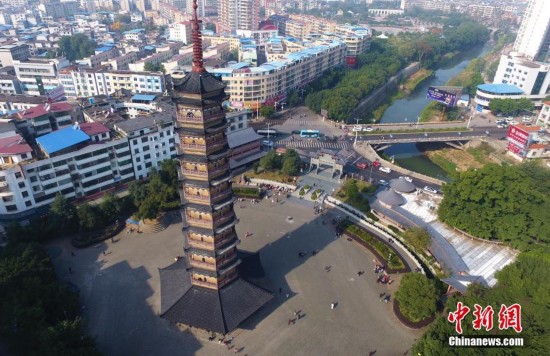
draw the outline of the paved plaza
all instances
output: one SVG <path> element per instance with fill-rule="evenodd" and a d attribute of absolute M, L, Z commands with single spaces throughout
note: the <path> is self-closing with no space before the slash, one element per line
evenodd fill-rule
<path fill-rule="evenodd" d="M 393 294 L 398 282 L 390 286 L 376 284 L 373 269 L 373 258 L 368 251 L 343 238 L 335 238 L 330 216 L 314 216 L 311 202 L 292 198 L 277 204 L 265 199 L 258 205 L 244 204 L 244 208 L 235 207 L 240 220 L 238 231 L 242 241 L 239 249 L 259 252 L 277 297 L 230 335 L 242 355 L 364 355 L 376 350 L 376 355 L 403 355 L 421 333 L 402 326 L 393 314 L 390 305 L 379 301 L 381 293 Z M 101 351 L 108 355 L 224 355 L 233 354 L 226 346 L 208 340 L 208 334 L 195 329 L 179 328 L 158 316 L 160 305 L 159 268 L 171 264 L 176 256 L 182 254 L 181 223 L 175 222 L 165 230 L 154 234 L 119 234 L 114 243 L 110 241 L 82 250 L 72 249 L 68 241 L 54 241 L 51 247 L 62 247 L 63 253 L 53 259 L 62 279 L 71 282 L 80 289 L 81 300 L 90 334 L 96 337 Z M 304 316 L 291 325 L 287 324 L 297 310 Z M 297 256 L 300 251 L 308 252 L 304 259 Z M 365 270 L 365 274 L 359 277 L 356 272 Z M 331 303 L 337 303 L 336 309 L 331 309 Z M 248 231 L 252 236 L 243 238 Z M 69 266 L 74 271 L 69 275 Z"/>

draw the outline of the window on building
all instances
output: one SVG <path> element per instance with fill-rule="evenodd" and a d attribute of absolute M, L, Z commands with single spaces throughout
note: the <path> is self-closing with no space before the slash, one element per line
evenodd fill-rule
<path fill-rule="evenodd" d="M 17 211 L 17 206 L 15 205 L 6 205 L 6 210 L 9 211 Z"/>
<path fill-rule="evenodd" d="M 25 182 L 19 182 L 18 184 L 19 188 L 25 188 Z"/>
<path fill-rule="evenodd" d="M 141 165 L 137 165 L 136 168 L 137 170 L 141 170 L 142 169 Z"/>
<path fill-rule="evenodd" d="M 24 197 L 28 197 L 29 195 L 27 191 L 22 191 L 22 196 Z"/>
<path fill-rule="evenodd" d="M 25 206 L 28 207 L 32 206 L 32 202 L 30 201 L 25 201 Z"/>
<path fill-rule="evenodd" d="M 134 153 L 137 154 L 139 154 L 140 151 L 137 147 L 135 150 L 134 148 Z"/>
<path fill-rule="evenodd" d="M 145 156 L 144 154 L 144 159 L 147 160 L 151 158 L 151 155 L 150 154 L 146 154 Z"/>
<path fill-rule="evenodd" d="M 16 172 L 14 175 L 16 179 L 18 179 L 22 177 L 22 176 L 21 172 Z"/>

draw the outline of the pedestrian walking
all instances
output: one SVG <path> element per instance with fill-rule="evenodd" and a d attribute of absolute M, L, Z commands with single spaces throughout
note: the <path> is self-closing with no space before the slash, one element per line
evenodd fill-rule
<path fill-rule="evenodd" d="M 286 293 L 286 297 L 287 299 L 291 296 L 290 295 L 289 293 Z"/>
<path fill-rule="evenodd" d="M 331 303 L 331 309 L 334 309 L 335 307 L 335 303 Z"/>
<path fill-rule="evenodd" d="M 71 252 L 71 256 L 74 257 L 75 257 L 75 254 L 72 250 Z"/>
<path fill-rule="evenodd" d="M 288 319 L 288 325 L 289 327 L 292 322 L 292 319 Z"/>
<path fill-rule="evenodd" d="M 106 255 L 106 252 L 104 251 L 102 251 L 103 255 Z"/>

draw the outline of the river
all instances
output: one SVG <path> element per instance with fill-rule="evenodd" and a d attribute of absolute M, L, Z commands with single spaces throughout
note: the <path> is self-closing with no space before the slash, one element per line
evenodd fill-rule
<path fill-rule="evenodd" d="M 492 47 L 494 43 L 487 43 L 486 45 L 477 47 L 458 55 L 439 69 L 434 72 L 434 75 L 422 82 L 411 94 L 404 98 L 397 100 L 385 111 L 380 123 L 405 122 L 409 122 L 414 123 L 425 107 L 429 102 L 426 96 L 427 90 L 429 86 L 444 86 L 448 81 L 466 68 L 472 59 L 485 55 Z M 426 155 L 419 148 L 416 144 L 397 144 L 383 151 L 388 156 L 394 156 L 396 163 L 405 168 L 437 178 L 444 180 L 449 180 L 448 176 L 445 171 L 428 159 Z"/>

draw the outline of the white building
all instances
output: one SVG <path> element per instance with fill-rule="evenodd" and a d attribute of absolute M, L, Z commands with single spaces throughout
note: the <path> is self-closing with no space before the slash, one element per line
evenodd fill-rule
<path fill-rule="evenodd" d="M 120 55 L 119 50 L 114 47 L 102 47 L 95 50 L 95 54 L 81 60 L 76 61 L 80 64 L 85 65 L 94 68 L 100 66 L 102 62 L 107 61 L 111 59 L 116 58 Z"/>
<path fill-rule="evenodd" d="M 545 61 L 549 53 L 550 39 L 550 1 L 546 0 L 529 0 L 524 16 L 513 47 L 513 50 L 532 60 L 540 60 Z"/>
<path fill-rule="evenodd" d="M 30 56 L 30 52 L 29 45 L 25 44 L 12 44 L 0 46 L 0 67 L 12 66 L 14 60 L 27 60 Z"/>
<path fill-rule="evenodd" d="M 21 83 L 23 93 L 31 95 L 43 95 L 50 90 L 56 89 L 59 85 L 58 70 L 68 66 L 69 62 L 65 58 L 55 59 L 38 59 L 34 58 L 27 60 L 15 60 L 13 64 L 16 74 Z"/>
<path fill-rule="evenodd" d="M 160 162 L 167 159 L 176 157 L 176 146 L 179 145 L 179 139 L 174 129 L 174 124 L 171 113 L 156 113 L 156 114 L 144 116 L 139 116 L 135 118 L 117 123 L 114 126 L 115 130 L 128 139 L 130 147 L 134 170 L 135 179 L 142 179 L 146 177 L 150 169 L 158 166 Z"/>
<path fill-rule="evenodd" d="M 191 35 L 192 33 L 191 22 L 188 21 L 176 23 L 170 26 L 169 31 L 169 39 L 173 41 L 179 41 L 187 44 L 191 43 Z"/>
<path fill-rule="evenodd" d="M 550 101 L 545 101 L 547 102 L 544 102 L 540 112 L 537 118 L 536 125 L 542 126 L 547 129 L 550 129 Z"/>
<path fill-rule="evenodd" d="M 511 84 L 516 86 L 529 95 L 545 95 L 548 91 L 550 84 L 550 65 L 544 63 L 536 62 L 520 56 L 514 52 L 508 55 L 502 55 L 493 82 L 496 84 Z"/>
<path fill-rule="evenodd" d="M 5 74 L 0 74 L 0 93 L 3 94 L 21 94 L 22 92 L 21 84 L 19 80 L 16 76 Z"/>

